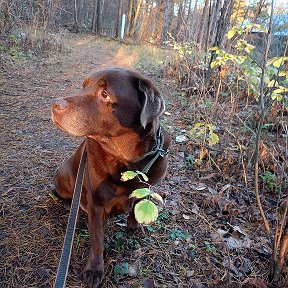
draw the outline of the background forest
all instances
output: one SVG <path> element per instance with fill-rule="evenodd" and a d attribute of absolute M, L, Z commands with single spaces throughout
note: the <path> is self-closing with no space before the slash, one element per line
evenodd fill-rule
<path fill-rule="evenodd" d="M 66 96 L 79 88 L 84 77 L 102 67 L 123 66 L 138 70 L 155 81 L 166 101 L 166 111 L 162 118 L 162 125 L 172 134 L 173 144 L 170 153 L 170 164 L 167 176 L 159 191 L 165 201 L 155 225 L 146 226 L 135 236 L 128 235 L 122 217 L 110 221 L 106 240 L 106 259 L 104 287 L 280 287 L 288 287 L 288 53 L 288 1 L 246 0 L 44 0 L 0 0 L 0 45 L 1 153 L 4 157 L 1 169 L 1 193 L 0 278 L 0 287 L 52 287 L 56 274 L 68 213 L 63 202 L 51 195 L 53 174 L 56 168 L 75 149 L 77 140 L 57 131 L 50 122 L 50 102 L 52 98 Z M 84 287 L 81 273 L 88 254 L 88 233 L 85 214 L 81 212 L 76 234 L 67 287 Z"/>

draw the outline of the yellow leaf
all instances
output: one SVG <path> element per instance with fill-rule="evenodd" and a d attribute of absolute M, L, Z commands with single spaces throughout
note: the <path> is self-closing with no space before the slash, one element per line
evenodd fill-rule
<path fill-rule="evenodd" d="M 231 30 L 230 29 L 226 35 L 228 39 L 234 38 L 232 37 L 236 34 L 237 30 L 237 28 L 235 25 Z"/>
<path fill-rule="evenodd" d="M 164 202 L 162 197 L 160 197 L 162 196 L 157 193 L 152 193 L 151 195 L 153 199 L 154 199 L 159 202 L 163 204 Z"/>

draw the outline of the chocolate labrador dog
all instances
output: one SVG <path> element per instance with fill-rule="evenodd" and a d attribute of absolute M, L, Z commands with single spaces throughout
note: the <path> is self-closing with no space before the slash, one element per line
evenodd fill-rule
<path fill-rule="evenodd" d="M 167 159 L 166 152 L 170 144 L 170 138 L 166 131 L 159 126 L 159 116 L 164 112 L 164 102 L 158 91 L 150 81 L 133 71 L 121 68 L 110 68 L 99 71 L 83 81 L 83 90 L 78 95 L 55 99 L 52 103 L 52 120 L 58 128 L 75 136 L 86 137 L 73 155 L 60 166 L 54 179 L 57 193 L 66 200 L 72 198 L 79 162 L 85 149 L 87 153 L 87 160 L 85 169 L 81 199 L 81 208 L 87 212 L 90 238 L 90 252 L 88 262 L 84 272 L 84 279 L 88 286 L 95 288 L 99 286 L 104 276 L 103 252 L 104 248 L 104 228 L 107 218 L 113 215 L 121 213 L 130 213 L 127 219 L 127 227 L 136 228 L 137 224 L 132 210 L 135 200 L 128 197 L 134 189 L 140 188 L 139 181 L 131 180 L 126 182 L 120 181 L 121 173 L 128 170 L 143 171 L 144 167 L 149 167 L 147 174 L 149 178 L 149 184 L 154 184 L 158 182 L 164 177 L 167 167 Z M 160 157 L 153 157 L 158 153 Z"/>

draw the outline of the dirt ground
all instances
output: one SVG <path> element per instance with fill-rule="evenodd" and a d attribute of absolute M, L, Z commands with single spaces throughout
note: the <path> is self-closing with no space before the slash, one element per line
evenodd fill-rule
<path fill-rule="evenodd" d="M 159 192 L 165 195 L 165 204 L 156 223 L 150 227 L 145 227 L 134 235 L 126 233 L 125 216 L 120 216 L 109 220 L 106 231 L 105 244 L 105 279 L 101 287 L 266 287 L 269 268 L 269 243 L 261 225 L 259 213 L 253 212 L 256 204 L 251 202 L 247 190 L 232 177 L 225 177 L 225 171 L 218 165 L 220 169 L 190 169 L 187 165 L 187 144 L 175 141 L 181 132 L 187 115 L 177 99 L 175 91 L 167 88 L 166 80 L 161 80 L 153 71 L 149 71 L 142 65 L 141 71 L 154 80 L 163 92 L 167 107 L 167 113 L 163 116 L 162 123 L 172 133 L 173 143 L 170 153 L 170 168 L 165 180 L 159 187 Z M 52 98 L 65 96 L 77 92 L 85 76 L 103 67 L 114 66 L 139 67 L 139 53 L 132 53 L 128 46 L 90 36 L 75 36 L 66 40 L 71 49 L 70 53 L 53 55 L 7 66 L 1 70 L 0 86 L 1 90 L 1 182 L 0 287 L 53 287 L 63 242 L 69 210 L 69 204 L 51 196 L 53 188 L 53 176 L 58 165 L 72 153 L 81 139 L 74 138 L 56 129 L 50 119 L 50 103 Z M 87 216 L 81 210 L 78 223 L 67 283 L 67 287 L 84 287 L 82 273 L 88 254 Z M 279 287 L 285 287 L 288 283 L 286 266 Z M 217 191 L 221 193 L 222 198 L 217 197 Z M 224 237 L 218 237 L 223 232 Z"/>

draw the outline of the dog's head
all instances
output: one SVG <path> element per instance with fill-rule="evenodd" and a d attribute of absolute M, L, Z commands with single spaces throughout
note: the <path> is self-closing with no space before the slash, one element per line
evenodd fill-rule
<path fill-rule="evenodd" d="M 55 125 L 61 129 L 75 136 L 115 136 L 120 133 L 123 133 L 123 129 L 130 128 L 137 132 L 146 128 L 157 120 L 159 116 L 164 110 L 164 102 L 158 91 L 150 81 L 137 73 L 123 68 L 111 68 L 97 72 L 84 80 L 82 92 L 77 95 L 70 97 L 55 99 L 52 103 L 52 119 Z"/>

